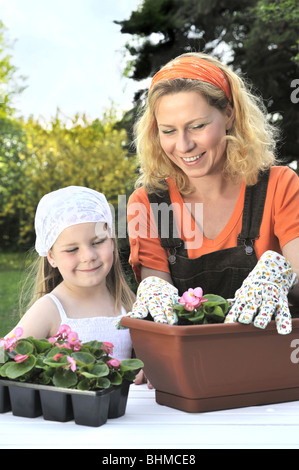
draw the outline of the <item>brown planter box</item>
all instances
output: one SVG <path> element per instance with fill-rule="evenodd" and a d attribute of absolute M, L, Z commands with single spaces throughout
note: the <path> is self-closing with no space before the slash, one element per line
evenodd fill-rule
<path fill-rule="evenodd" d="M 199 412 L 299 400 L 299 364 L 291 361 L 291 354 L 294 350 L 290 343 L 295 339 L 299 340 L 299 319 L 293 319 L 293 332 L 288 335 L 278 335 L 274 320 L 264 331 L 251 325 L 231 324 L 180 326 L 174 326 L 159 324 L 149 321 L 124 317 L 120 324 L 129 328 L 136 356 L 144 362 L 144 372 L 156 391 L 156 399 L 157 403 L 190 412 Z"/>

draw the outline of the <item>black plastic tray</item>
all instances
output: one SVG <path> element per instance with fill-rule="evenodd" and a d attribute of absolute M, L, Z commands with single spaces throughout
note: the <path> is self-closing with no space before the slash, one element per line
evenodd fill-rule
<path fill-rule="evenodd" d="M 121 386 L 95 391 L 81 391 L 76 389 L 58 388 L 51 386 L 4 380 L 0 380 L 0 413 L 4 413 L 10 411 L 16 416 L 34 418 L 43 415 L 45 420 L 49 420 L 63 422 L 69 421 L 74 419 L 76 424 L 98 427 L 104 424 L 108 419 L 119 418 L 125 414 L 130 382 L 124 381 Z"/>

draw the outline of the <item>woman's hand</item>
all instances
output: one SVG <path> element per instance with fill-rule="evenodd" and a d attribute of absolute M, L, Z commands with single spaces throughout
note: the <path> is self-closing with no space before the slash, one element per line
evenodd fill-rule
<path fill-rule="evenodd" d="M 297 281 L 296 276 L 289 262 L 281 255 L 272 251 L 267 251 L 262 256 L 256 266 L 244 281 L 241 287 L 236 291 L 235 298 L 230 302 L 232 306 L 225 320 L 226 323 L 237 322 L 248 324 L 254 320 L 254 326 L 265 329 L 274 314 L 275 317 L 277 330 L 279 334 L 289 334 L 292 330 L 292 320 L 288 305 L 288 295 L 289 291 Z"/>
<path fill-rule="evenodd" d="M 178 301 L 178 290 L 172 285 L 163 279 L 155 276 L 151 276 L 145 278 L 140 284 L 137 291 L 136 301 L 133 306 L 132 311 L 128 313 L 128 316 L 132 318 L 136 318 L 140 319 L 145 318 L 150 314 L 156 323 L 162 323 L 173 324 L 177 322 L 177 318 L 172 309 L 172 305 Z"/>

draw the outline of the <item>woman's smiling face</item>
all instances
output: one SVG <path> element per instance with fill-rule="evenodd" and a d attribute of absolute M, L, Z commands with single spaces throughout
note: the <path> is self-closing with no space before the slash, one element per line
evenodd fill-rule
<path fill-rule="evenodd" d="M 163 95 L 157 102 L 155 115 L 158 127 L 161 147 L 170 160 L 183 170 L 186 175 L 190 178 L 194 178 L 212 174 L 216 172 L 222 171 L 225 160 L 226 142 L 224 138 L 227 130 L 231 128 L 234 116 L 232 109 L 229 105 L 225 112 L 221 112 L 216 108 L 209 105 L 204 97 L 196 92 L 192 91 Z"/>

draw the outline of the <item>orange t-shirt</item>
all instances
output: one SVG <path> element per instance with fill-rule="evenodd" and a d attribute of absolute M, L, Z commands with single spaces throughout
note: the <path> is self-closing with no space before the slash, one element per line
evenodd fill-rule
<path fill-rule="evenodd" d="M 287 166 L 271 168 L 263 216 L 260 229 L 260 236 L 255 242 L 255 249 L 258 260 L 266 250 L 272 250 L 280 253 L 284 245 L 299 236 L 299 179 L 297 174 Z M 153 213 L 145 189 L 139 187 L 129 198 L 127 211 L 129 236 L 131 250 L 130 261 L 138 283 L 140 279 L 140 267 L 142 266 L 169 273 L 168 258 L 167 251 L 161 246 Z M 198 217 L 196 223 L 183 200 L 172 178 L 168 178 L 167 182 L 171 201 L 174 211 L 176 224 L 179 235 L 186 243 L 189 258 L 197 258 L 208 253 L 237 246 L 237 235 L 241 232 L 245 189 L 243 182 L 237 203 L 233 212 L 227 224 L 218 236 L 214 239 L 207 239 L 202 232 L 198 223 Z M 168 217 L 167 213 L 162 211 L 162 217 Z M 200 217 L 200 204 L 199 206 L 199 219 Z"/>

